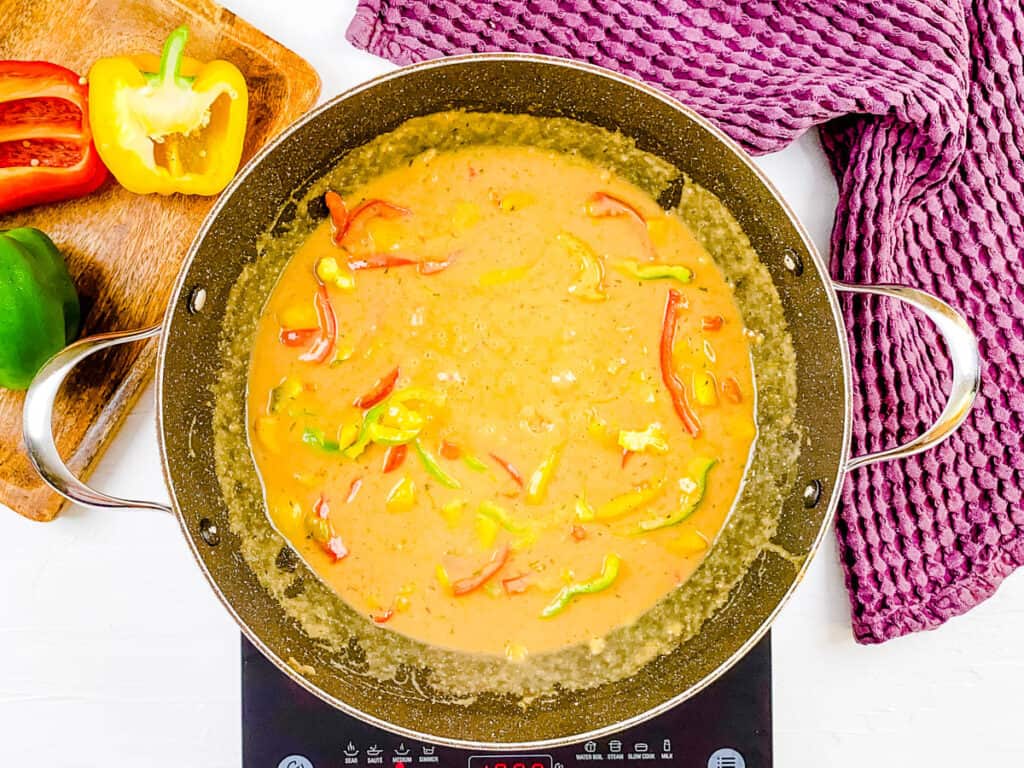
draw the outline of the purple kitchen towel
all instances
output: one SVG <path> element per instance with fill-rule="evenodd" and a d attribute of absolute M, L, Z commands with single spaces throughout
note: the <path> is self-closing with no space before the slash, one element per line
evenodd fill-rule
<path fill-rule="evenodd" d="M 1024 383 L 1024 193 L 1024 70 L 1024 10 L 1019 0 L 747 1 L 730 5 L 710 0 L 361 0 L 347 36 L 355 44 L 398 63 L 479 51 L 528 51 L 585 60 L 654 83 L 705 115 L 753 152 L 777 151 L 813 125 L 822 125 L 821 138 L 839 186 L 840 200 L 832 241 L 832 274 L 852 282 L 900 282 L 929 290 L 965 312 L 980 339 L 984 378 L 979 400 L 960 432 L 937 448 L 909 459 L 856 470 L 845 482 L 837 524 L 840 553 L 851 598 L 855 636 L 869 644 L 937 626 L 989 597 L 1008 574 L 1024 562 L 1024 510 L 1022 506 Z M 950 377 L 945 351 L 929 323 L 894 302 L 873 300 L 845 304 L 854 361 L 854 452 L 885 448 L 921 432 L 941 410 Z"/>

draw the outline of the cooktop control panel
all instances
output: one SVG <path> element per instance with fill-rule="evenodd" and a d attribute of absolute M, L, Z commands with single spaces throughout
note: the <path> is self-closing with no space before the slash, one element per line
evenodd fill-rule
<path fill-rule="evenodd" d="M 609 737 L 556 748 L 518 754 L 471 752 L 406 739 L 366 724 L 328 706 L 286 678 L 244 639 L 242 654 L 243 670 L 243 768 L 634 768 L 639 765 L 654 768 L 765 768 L 771 767 L 771 680 L 770 641 L 767 636 L 747 656 L 705 691 L 656 718 Z"/>

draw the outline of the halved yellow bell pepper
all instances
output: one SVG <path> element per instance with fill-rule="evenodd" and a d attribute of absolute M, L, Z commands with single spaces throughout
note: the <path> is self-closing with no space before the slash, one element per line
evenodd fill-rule
<path fill-rule="evenodd" d="M 181 25 L 168 36 L 160 58 L 149 54 L 98 59 L 89 72 L 89 116 L 98 153 L 120 184 L 134 193 L 215 195 L 233 178 L 240 162 L 247 120 L 248 96 L 244 75 L 231 63 L 220 60 L 205 63 L 183 56 L 189 28 Z"/>

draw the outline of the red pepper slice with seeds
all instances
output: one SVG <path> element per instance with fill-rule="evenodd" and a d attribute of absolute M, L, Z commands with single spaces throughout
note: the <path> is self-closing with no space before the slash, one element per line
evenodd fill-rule
<path fill-rule="evenodd" d="M 660 363 L 663 381 L 668 390 L 675 410 L 687 432 L 696 439 L 701 433 L 700 423 L 688 402 L 685 387 L 675 370 L 673 354 L 676 326 L 679 320 L 680 312 L 684 305 L 682 294 L 674 289 L 670 289 L 666 303 L 660 345 Z"/>
<path fill-rule="evenodd" d="M 0 214 L 33 205 L 84 196 L 96 190 L 107 177 L 108 173 L 95 148 L 88 118 L 88 92 L 84 78 L 64 67 L 44 61 L 0 61 Z"/>

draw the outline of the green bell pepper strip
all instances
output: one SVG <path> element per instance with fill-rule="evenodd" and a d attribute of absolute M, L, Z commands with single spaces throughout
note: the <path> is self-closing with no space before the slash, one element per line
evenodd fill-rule
<path fill-rule="evenodd" d="M 486 500 L 479 504 L 478 511 L 479 514 L 496 522 L 502 527 L 512 533 L 521 534 L 529 533 L 531 529 L 528 525 L 516 522 L 508 512 L 504 508 L 493 502 Z"/>
<path fill-rule="evenodd" d="M 475 456 L 466 453 L 463 457 L 463 462 L 471 469 L 478 472 L 486 472 L 489 470 L 489 466 L 480 459 Z"/>
<path fill-rule="evenodd" d="M 598 593 L 607 589 L 614 583 L 618 576 L 621 563 L 621 559 L 616 554 L 607 554 L 603 561 L 600 575 L 591 581 L 567 585 L 561 589 L 550 604 L 545 607 L 541 613 L 541 618 L 551 618 L 566 609 L 575 598 L 582 595 Z"/>
<path fill-rule="evenodd" d="M 442 468 L 434 457 L 424 448 L 419 440 L 415 439 L 413 443 L 418 455 L 427 471 L 431 475 L 448 488 L 457 489 L 461 488 L 461 483 L 456 479 L 447 474 Z"/>
<path fill-rule="evenodd" d="M 362 454 L 372 441 L 369 433 L 371 425 L 379 423 L 380 419 L 386 410 L 388 401 L 384 400 L 364 412 L 362 424 L 359 434 L 354 443 L 346 448 L 342 451 L 343 455 L 350 459 L 356 459 Z"/>
<path fill-rule="evenodd" d="M 341 451 L 341 446 L 337 441 L 329 440 L 325 438 L 323 431 L 312 428 L 307 428 L 303 431 L 302 438 L 302 442 L 308 445 L 319 449 L 328 453 L 337 453 Z"/>
<path fill-rule="evenodd" d="M 673 279 L 684 284 L 690 283 L 693 278 L 693 272 L 688 268 L 681 265 L 655 264 L 641 265 L 634 261 L 627 260 L 615 263 L 615 268 L 628 276 L 636 279 L 645 280 Z"/>
<path fill-rule="evenodd" d="M 640 522 L 638 526 L 641 532 L 646 532 L 676 525 L 684 521 L 694 513 L 700 504 L 705 494 L 708 476 L 712 467 L 717 463 L 716 459 L 701 457 L 694 461 L 693 468 L 693 473 L 696 477 L 696 489 L 689 495 L 686 503 L 681 505 L 677 511 L 666 517 L 652 519 Z"/>
<path fill-rule="evenodd" d="M 27 389 L 37 371 L 52 356 L 78 335 L 81 324 L 79 299 L 67 270 L 63 257 L 49 237 L 39 230 L 27 227 L 0 231 L 0 387 L 12 389 Z"/>

